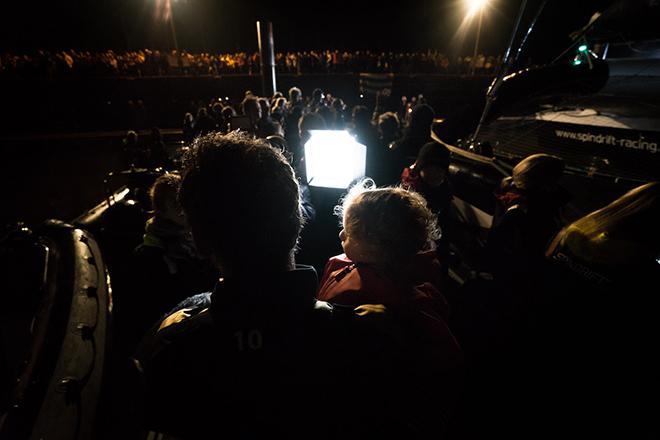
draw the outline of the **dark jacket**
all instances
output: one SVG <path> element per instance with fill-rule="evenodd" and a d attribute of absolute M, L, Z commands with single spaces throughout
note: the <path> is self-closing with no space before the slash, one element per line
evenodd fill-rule
<path fill-rule="evenodd" d="M 530 192 L 518 189 L 509 178 L 503 181 L 501 187 L 495 194 L 496 202 L 496 209 L 488 241 L 488 254 L 493 272 L 504 280 L 508 280 L 522 276 L 534 276 L 530 271 L 535 271 L 543 262 L 545 250 L 554 236 L 562 227 L 561 210 L 568 202 L 570 198 L 568 193 L 564 189 L 559 187 L 553 192 Z"/>
<path fill-rule="evenodd" d="M 122 330 L 123 338 L 131 346 L 137 343 L 141 335 L 157 320 L 182 300 L 194 294 L 212 290 L 219 276 L 218 271 L 213 268 L 211 263 L 200 256 L 196 250 L 190 233 L 180 226 L 170 221 L 154 217 L 147 222 L 142 244 L 134 250 L 131 262 L 132 292 L 124 298 L 121 312 L 117 324 Z"/>
<path fill-rule="evenodd" d="M 577 230 L 568 227 L 568 238 L 562 246 L 556 239 L 547 250 L 547 265 L 528 295 L 533 301 L 527 324 L 518 339 L 517 367 L 521 383 L 516 393 L 510 393 L 520 402 L 526 402 L 528 414 L 523 414 L 530 426 L 551 426 L 551 430 L 544 430 L 549 438 L 560 436 L 568 430 L 582 436 L 604 438 L 656 438 L 660 432 L 657 423 L 657 406 L 648 404 L 660 391 L 657 336 L 660 332 L 657 317 L 658 304 L 656 283 L 660 274 L 660 265 L 652 258 L 637 258 L 624 243 L 613 240 L 590 241 Z"/>
<path fill-rule="evenodd" d="M 167 318 L 147 335 L 137 356 L 144 376 L 144 418 L 147 428 L 185 438 L 227 437 L 232 438 L 284 437 L 289 438 L 356 438 L 389 434 L 414 437 L 419 427 L 410 416 L 407 402 L 394 400 L 398 385 L 404 390 L 405 381 L 396 382 L 391 379 L 403 364 L 402 333 L 386 314 L 367 311 L 358 314 L 351 308 L 334 307 L 314 299 L 317 281 L 313 268 L 299 268 L 294 271 L 281 273 L 260 272 L 250 279 L 220 280 L 210 298 L 210 302 L 177 312 Z M 402 407 L 401 411 L 393 412 L 393 406 Z"/>

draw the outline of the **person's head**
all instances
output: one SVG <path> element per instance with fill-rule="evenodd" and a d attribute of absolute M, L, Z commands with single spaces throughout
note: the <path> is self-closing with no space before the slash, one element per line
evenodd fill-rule
<path fill-rule="evenodd" d="M 214 102 L 211 107 L 211 110 L 214 116 L 214 117 L 218 117 L 221 113 L 223 106 L 221 102 Z"/>
<path fill-rule="evenodd" d="M 408 130 L 409 135 L 422 136 L 430 136 L 430 132 L 434 117 L 434 111 L 432 107 L 426 104 L 420 104 L 413 107 L 410 116 L 410 120 Z"/>
<path fill-rule="evenodd" d="M 129 146 L 133 146 L 137 145 L 138 141 L 138 133 L 132 130 L 129 130 L 126 134 L 126 136 L 124 140 L 124 143 Z"/>
<path fill-rule="evenodd" d="M 336 124 L 336 112 L 329 106 L 322 106 L 318 108 L 317 112 L 324 120 L 328 128 L 333 128 Z"/>
<path fill-rule="evenodd" d="M 343 112 L 347 106 L 341 98 L 335 98 L 332 102 L 332 107 L 339 113 Z"/>
<path fill-rule="evenodd" d="M 395 112 L 385 112 L 378 117 L 378 127 L 380 134 L 383 139 L 390 140 L 394 140 L 397 136 L 399 128 L 399 119 Z"/>
<path fill-rule="evenodd" d="M 360 127 L 369 126 L 371 122 L 371 113 L 366 106 L 360 105 L 356 105 L 352 111 L 352 120 L 355 127 Z"/>
<path fill-rule="evenodd" d="M 269 103 L 268 99 L 262 97 L 257 99 L 261 109 L 261 114 L 262 118 L 270 115 L 271 111 L 270 103 Z"/>
<path fill-rule="evenodd" d="M 274 106 L 273 107 L 274 111 L 276 109 L 283 112 L 286 107 L 286 102 L 287 104 L 286 98 L 282 97 L 278 97 L 274 102 Z"/>
<path fill-rule="evenodd" d="M 274 104 L 277 100 L 281 98 L 284 99 L 284 96 L 282 92 L 276 91 L 271 98 L 270 102 Z"/>
<path fill-rule="evenodd" d="M 307 113 L 299 119 L 299 132 L 301 140 L 303 145 L 310 137 L 310 130 L 323 130 L 327 129 L 327 125 L 324 119 L 320 114 L 316 113 Z"/>
<path fill-rule="evenodd" d="M 319 88 L 313 89 L 312 100 L 315 103 L 320 103 L 323 99 L 324 97 L 323 90 Z"/>
<path fill-rule="evenodd" d="M 223 108 L 221 112 L 223 119 L 228 120 L 232 117 L 236 116 L 237 114 L 235 110 L 232 106 L 228 105 L 224 107 Z"/>
<path fill-rule="evenodd" d="M 208 116 L 208 112 L 206 108 L 207 107 L 199 107 L 197 113 L 197 119 L 205 118 Z"/>
<path fill-rule="evenodd" d="M 258 101 L 258 98 L 253 95 L 247 95 L 241 105 L 243 114 L 249 116 L 252 123 L 256 124 L 259 119 L 261 119 L 262 113 L 261 107 Z"/>
<path fill-rule="evenodd" d="M 180 175 L 170 173 L 159 176 L 151 187 L 149 193 L 150 198 L 155 217 L 165 219 L 182 226 L 185 224 L 185 219 L 180 205 L 177 199 L 178 192 L 181 181 Z"/>
<path fill-rule="evenodd" d="M 198 249 L 203 253 L 212 255 L 224 272 L 229 275 L 259 267 L 261 271 L 289 270 L 293 263 L 293 254 L 302 225 L 298 183 L 292 168 L 282 153 L 273 148 L 264 140 L 252 139 L 241 133 L 232 132 L 226 135 L 210 134 L 197 139 L 184 158 L 184 170 L 179 196 L 187 220 L 191 227 Z"/>
<path fill-rule="evenodd" d="M 544 154 L 535 154 L 529 156 L 521 161 L 513 168 L 512 175 L 514 185 L 519 189 L 529 193 L 552 189 L 556 186 L 563 173 L 564 167 L 564 161 L 560 158 L 555 156 Z"/>
<path fill-rule="evenodd" d="M 289 96 L 289 101 L 293 106 L 302 100 L 302 92 L 300 88 L 296 87 L 291 87 L 288 92 Z"/>
<path fill-rule="evenodd" d="M 285 122 L 285 117 L 287 114 L 286 98 L 278 98 L 273 104 L 271 112 L 271 118 L 280 123 L 283 127 Z"/>
<path fill-rule="evenodd" d="M 437 225 L 437 218 L 429 209 L 424 198 L 418 193 L 398 187 L 373 188 L 373 181 L 368 180 L 353 187 L 340 205 L 336 208 L 336 212 L 342 219 L 343 226 L 340 237 L 344 251 L 351 260 L 360 263 L 370 263 L 389 267 L 408 260 L 418 252 L 432 248 L 434 240 L 438 239 L 440 234 Z"/>
<path fill-rule="evenodd" d="M 573 222 L 559 234 L 560 243 L 588 261 L 604 264 L 609 262 L 622 263 L 631 263 L 646 259 L 656 259 L 660 257 L 660 231 L 657 227 L 660 223 L 660 182 L 651 182 L 632 189 L 606 206 L 587 215 Z"/>
<path fill-rule="evenodd" d="M 450 153 L 447 147 L 437 142 L 429 142 L 421 148 L 416 160 L 414 168 L 419 174 L 424 182 L 431 186 L 438 186 L 444 183 L 447 179 L 450 161 Z"/>

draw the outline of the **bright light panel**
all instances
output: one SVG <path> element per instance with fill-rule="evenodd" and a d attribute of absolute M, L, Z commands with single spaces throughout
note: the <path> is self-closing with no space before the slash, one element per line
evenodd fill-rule
<path fill-rule="evenodd" d="M 364 177 L 366 166 L 366 146 L 359 143 L 346 130 L 310 130 L 311 137 L 304 146 L 306 169 L 308 184 L 317 187 L 346 189 L 355 179 Z"/>

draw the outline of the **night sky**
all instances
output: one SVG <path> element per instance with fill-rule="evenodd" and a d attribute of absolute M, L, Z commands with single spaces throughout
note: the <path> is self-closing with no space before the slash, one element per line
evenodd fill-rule
<path fill-rule="evenodd" d="M 259 19 L 274 22 L 276 50 L 334 49 L 411 50 L 439 49 L 451 53 L 470 53 L 474 44 L 475 24 L 466 27 L 463 35 L 458 30 L 466 9 L 462 0 L 413 0 L 405 2 L 327 1 L 294 1 L 264 2 L 228 0 L 172 0 L 176 29 L 180 47 L 195 52 L 206 50 L 218 52 L 251 51 L 256 49 L 255 21 Z M 0 51 L 29 52 L 40 49 L 66 49 L 71 48 L 88 50 L 156 48 L 169 48 L 172 40 L 169 26 L 154 19 L 157 0 L 68 0 L 63 2 L 15 2 L 10 13 L 4 13 L 0 19 Z M 568 45 L 568 33 L 586 24 L 592 13 L 610 3 L 606 0 L 550 0 L 530 42 L 530 57 L 552 56 Z M 491 0 L 491 5 L 484 15 L 481 46 L 487 54 L 496 54 L 504 52 L 521 0 Z M 541 0 L 529 0 L 530 17 Z"/>

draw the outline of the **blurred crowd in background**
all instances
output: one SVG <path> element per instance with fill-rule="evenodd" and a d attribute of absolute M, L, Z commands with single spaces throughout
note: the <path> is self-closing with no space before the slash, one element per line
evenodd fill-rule
<path fill-rule="evenodd" d="M 0 78 L 25 78 L 38 77 L 55 78 L 73 76 L 122 76 L 133 77 L 181 75 L 190 76 L 232 74 L 259 74 L 259 54 L 243 52 L 229 54 L 194 53 L 145 49 L 140 51 L 120 52 L 110 50 L 103 52 L 95 52 L 71 50 L 55 52 L 41 51 L 31 54 L 0 53 Z M 374 72 L 407 74 L 418 73 L 429 73 L 463 75 L 471 72 L 473 57 L 469 55 L 452 57 L 435 50 L 399 53 L 391 52 L 322 50 L 314 51 L 276 53 L 275 59 L 277 72 L 292 74 L 317 74 Z M 501 56 L 491 56 L 480 53 L 474 62 L 474 74 L 493 74 L 502 61 Z"/>

